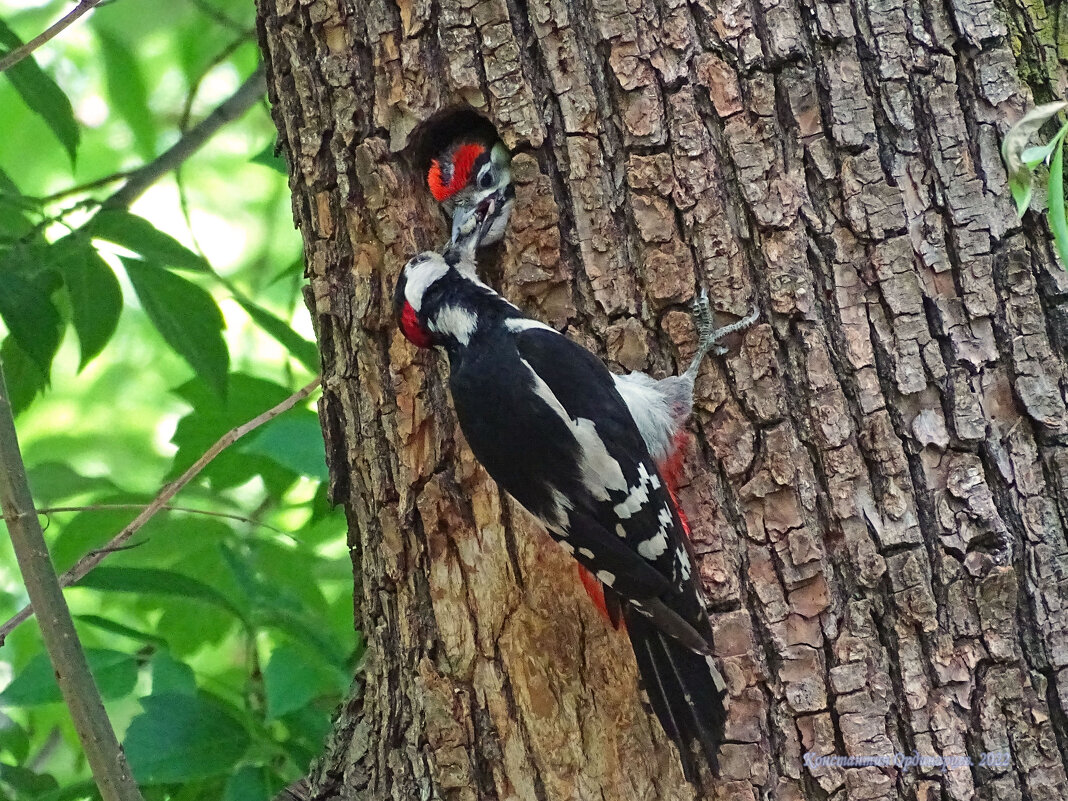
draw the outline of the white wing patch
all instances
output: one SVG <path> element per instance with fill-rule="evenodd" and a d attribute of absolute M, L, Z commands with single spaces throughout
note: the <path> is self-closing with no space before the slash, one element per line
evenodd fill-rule
<path fill-rule="evenodd" d="M 467 346 L 471 337 L 477 328 L 478 318 L 473 312 L 454 305 L 448 305 L 440 309 L 432 320 L 428 321 L 428 327 L 435 333 L 451 335 L 461 344 Z"/>
<path fill-rule="evenodd" d="M 565 537 L 569 534 L 570 522 L 568 512 L 573 509 L 573 505 L 569 499 L 564 494 L 554 487 L 551 487 L 551 493 L 555 508 L 553 510 L 553 519 L 547 522 L 547 526 L 561 537 Z"/>
<path fill-rule="evenodd" d="M 559 332 L 547 325 L 539 321 L 527 318 L 513 318 L 505 321 L 505 325 L 506 329 L 513 333 L 519 333 L 523 331 L 534 329 L 552 331 L 550 332 L 559 334 Z"/>
<path fill-rule="evenodd" d="M 597 571 L 596 576 L 601 582 L 610 587 L 612 587 L 616 578 L 615 574 L 605 570 Z"/>
<path fill-rule="evenodd" d="M 583 418 L 572 419 L 548 385 L 525 359 L 520 359 L 530 372 L 534 393 L 546 403 L 567 425 L 579 446 L 579 465 L 582 481 L 595 500 L 606 501 L 610 500 L 609 491 L 623 492 L 629 489 L 626 479 L 619 464 L 610 454 L 597 432 L 593 421 Z"/>
<path fill-rule="evenodd" d="M 614 506 L 614 512 L 620 519 L 628 519 L 640 510 L 649 501 L 649 488 L 658 489 L 661 484 L 659 477 L 654 473 L 650 475 L 644 464 L 639 464 L 639 480 L 637 486 L 632 488 L 628 487 L 628 497 Z"/>
<path fill-rule="evenodd" d="M 656 534 L 639 544 L 637 548 L 638 552 L 649 561 L 654 561 L 658 558 L 667 550 L 668 544 L 667 532 L 673 521 L 671 510 L 665 506 L 660 511 L 658 518 L 660 525 Z"/>
<path fill-rule="evenodd" d="M 681 544 L 676 552 L 676 559 L 678 568 L 677 575 L 680 575 L 683 582 L 690 578 L 692 567 L 691 563 L 685 548 Z"/>

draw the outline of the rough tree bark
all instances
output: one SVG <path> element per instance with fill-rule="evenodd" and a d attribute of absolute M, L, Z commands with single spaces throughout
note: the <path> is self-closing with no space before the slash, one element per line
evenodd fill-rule
<path fill-rule="evenodd" d="M 307 255 L 308 296 L 322 347 L 325 386 L 321 409 L 335 500 L 349 512 L 358 623 L 370 646 L 361 689 L 344 708 L 311 783 L 320 796 L 353 799 L 691 799 L 671 748 L 640 702 L 629 644 L 591 611 L 568 560 L 473 464 L 448 405 L 445 359 L 410 348 L 391 321 L 390 297 L 398 271 L 411 254 L 442 243 L 448 232 L 418 174 L 418 140 L 441 111 L 470 104 L 494 123 L 515 155 L 518 200 L 506 244 L 487 262 L 489 275 L 509 298 L 603 354 L 616 369 L 673 373 L 694 347 L 686 304 L 703 284 L 719 310 L 738 316 L 758 302 L 763 316 L 732 355 L 702 369 L 684 502 L 690 514 L 732 703 L 720 779 L 700 796 L 721 799 L 1060 799 L 1068 760 L 1068 413 L 1065 402 L 1066 282 L 1038 217 L 1016 221 L 998 152 L 1001 135 L 1030 103 L 1060 95 L 1066 46 L 1041 1 L 997 8 L 992 0 L 351 0 L 258 0 L 269 85 Z M 806 767 L 805 754 L 970 756 L 977 765 L 952 769 Z M 982 753 L 1008 751 L 1008 764 L 980 767 Z"/>

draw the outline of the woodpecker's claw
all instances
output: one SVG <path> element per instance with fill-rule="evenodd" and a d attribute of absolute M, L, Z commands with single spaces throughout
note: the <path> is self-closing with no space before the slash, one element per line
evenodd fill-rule
<path fill-rule="evenodd" d="M 755 306 L 749 315 L 731 324 L 716 328 L 714 314 L 707 291 L 703 288 L 693 303 L 693 316 L 699 339 L 697 349 L 686 374 L 695 378 L 700 363 L 710 351 L 717 356 L 725 355 L 728 351 L 727 347 L 717 344 L 723 338 L 735 332 L 747 328 L 759 318 L 759 307 Z"/>
<path fill-rule="evenodd" d="M 711 306 L 707 290 L 702 289 L 700 294 L 693 302 L 693 313 L 699 338 L 698 351 L 704 351 L 713 350 L 716 355 L 724 355 L 727 351 L 727 347 L 715 344 L 727 335 L 746 328 L 753 324 L 759 318 L 759 308 L 755 306 L 749 315 L 731 324 L 719 328 L 715 326 L 714 312 Z"/>

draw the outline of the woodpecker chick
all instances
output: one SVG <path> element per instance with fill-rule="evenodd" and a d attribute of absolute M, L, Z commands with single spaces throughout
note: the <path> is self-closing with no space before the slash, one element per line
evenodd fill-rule
<path fill-rule="evenodd" d="M 485 226 L 478 245 L 485 246 L 499 241 L 505 233 L 514 201 L 514 191 L 510 166 L 511 156 L 503 142 L 478 139 L 458 139 L 431 161 L 427 176 L 427 183 L 431 192 L 452 220 L 452 241 L 456 241 L 463 228 L 473 225 Z M 493 220 L 483 220 L 476 210 L 489 197 L 495 197 Z"/>
<path fill-rule="evenodd" d="M 449 386 L 460 427 L 474 455 L 499 485 L 544 525 L 554 539 L 603 585 L 621 611 L 650 703 L 667 734 L 678 746 L 686 778 L 696 778 L 693 746 L 699 746 L 715 770 L 717 748 L 723 738 L 725 684 L 712 659 L 712 630 L 679 515 L 636 422 L 636 415 L 619 394 L 617 381 L 597 357 L 553 329 L 527 316 L 478 279 L 473 254 L 494 212 L 486 206 L 469 238 L 441 254 L 426 251 L 407 263 L 396 287 L 395 310 L 403 334 L 418 347 L 444 347 L 450 362 Z"/>

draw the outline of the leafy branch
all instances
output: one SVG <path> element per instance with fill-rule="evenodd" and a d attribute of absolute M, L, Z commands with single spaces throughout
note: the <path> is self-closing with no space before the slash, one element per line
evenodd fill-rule
<path fill-rule="evenodd" d="M 1040 165 L 1048 163 L 1049 171 L 1047 184 L 1048 196 L 1048 218 L 1056 250 L 1063 266 L 1068 267 L 1068 219 L 1065 208 L 1063 151 L 1065 137 L 1068 132 L 1068 122 L 1064 123 L 1046 144 L 1038 146 L 1028 146 L 1031 138 L 1049 120 L 1068 106 L 1068 102 L 1061 101 L 1042 105 L 1030 110 L 1007 132 L 1002 145 L 1002 155 L 1007 167 L 1010 190 L 1016 203 L 1018 216 L 1022 217 L 1031 205 L 1034 174 Z"/>
<path fill-rule="evenodd" d="M 219 454 L 242 437 L 273 419 L 308 397 L 321 383 L 317 376 L 313 381 L 272 408 L 227 432 L 178 478 L 163 488 L 151 503 L 105 545 L 87 554 L 59 578 L 57 588 L 70 586 L 90 572 L 110 553 L 120 548 L 150 520 L 160 511 L 167 507 L 171 499 L 201 472 Z M 31 604 L 23 608 L 0 627 L 0 646 L 15 628 L 34 614 L 36 603 L 31 594 Z M 0 461 L 0 473 L 4 463 Z"/>
<path fill-rule="evenodd" d="M 14 425 L 13 411 L 9 401 L 2 366 L 0 364 L 0 505 L 30 600 L 39 613 L 41 633 L 59 686 L 104 801 L 143 801 L 103 706 L 100 694 L 77 635 L 51 559 L 35 509 Z"/>

